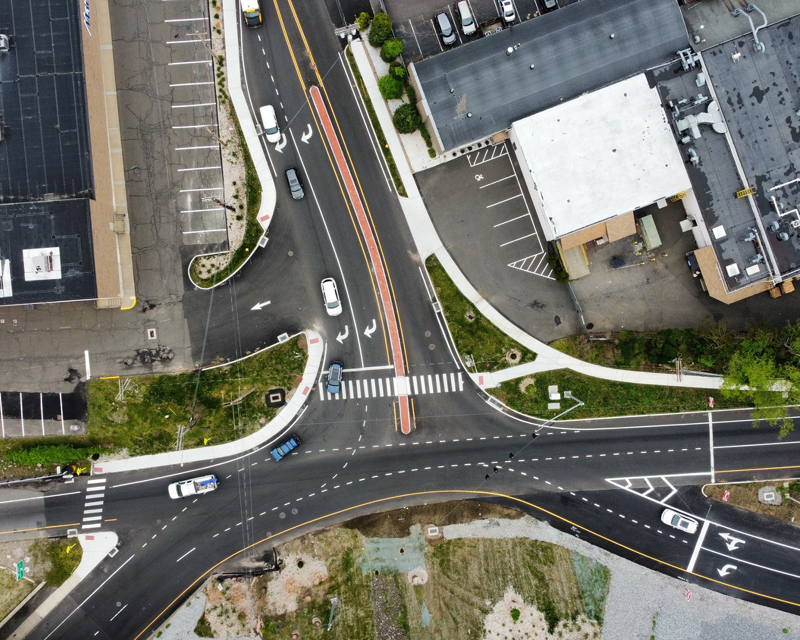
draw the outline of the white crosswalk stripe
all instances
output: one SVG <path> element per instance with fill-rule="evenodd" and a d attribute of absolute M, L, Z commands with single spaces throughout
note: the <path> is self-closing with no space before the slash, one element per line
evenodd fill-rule
<path fill-rule="evenodd" d="M 321 380 L 319 384 L 319 399 L 323 401 L 354 399 L 364 399 L 382 397 L 395 398 L 399 391 L 413 395 L 421 395 L 460 392 L 464 390 L 464 377 L 462 372 L 450 373 L 415 375 L 399 379 L 382 377 L 350 379 L 343 381 L 338 394 L 332 394 L 327 391 L 325 379 Z"/>

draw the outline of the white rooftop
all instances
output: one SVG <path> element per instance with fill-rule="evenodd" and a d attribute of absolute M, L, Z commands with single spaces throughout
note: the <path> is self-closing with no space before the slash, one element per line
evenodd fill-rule
<path fill-rule="evenodd" d="M 692 188 L 656 89 L 649 87 L 646 77 L 641 74 L 632 78 L 601 89 L 513 123 L 513 128 L 521 146 L 518 153 L 524 156 L 531 171 L 531 178 L 545 217 L 555 238 L 647 205 Z"/>

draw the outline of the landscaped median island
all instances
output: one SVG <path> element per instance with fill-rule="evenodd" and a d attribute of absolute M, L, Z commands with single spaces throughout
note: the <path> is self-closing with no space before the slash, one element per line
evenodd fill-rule
<path fill-rule="evenodd" d="M 474 371 L 499 371 L 513 365 L 535 361 L 536 355 L 505 334 L 476 310 L 474 306 L 457 288 L 435 256 L 431 255 L 426 259 L 426 267 L 434 287 L 456 347 L 463 361 Z"/>
<path fill-rule="evenodd" d="M 254 578 L 248 576 L 219 583 L 211 578 L 204 587 L 205 607 L 195 630 L 214 637 L 248 636 L 258 627 L 262 638 L 326 637 L 342 639 L 390 638 L 394 640 L 461 640 L 468 638 L 495 640 L 587 640 L 601 637 L 610 577 L 610 569 L 594 560 L 553 543 L 525 538 L 444 538 L 441 533 L 443 524 L 469 523 L 477 519 L 503 517 L 514 520 L 522 514 L 497 505 L 470 502 L 435 504 L 366 516 L 340 526 L 304 536 L 277 548 L 283 564 L 281 571 Z M 338 600 L 331 631 L 326 631 L 334 596 Z M 430 523 L 440 526 L 430 535 Z"/>
<path fill-rule="evenodd" d="M 796 525 L 800 522 L 800 480 L 796 479 L 787 481 L 777 480 L 759 482 L 706 485 L 703 489 L 704 495 L 714 500 L 725 502 L 729 505 L 765 516 L 781 520 Z M 770 498 L 765 501 L 759 500 L 759 491 L 768 494 L 764 498 Z"/>
<path fill-rule="evenodd" d="M 148 375 L 94 379 L 88 382 L 88 400 L 87 435 L 67 438 L 31 438 L 20 440 L 0 440 L 1 476 L 9 479 L 54 474 L 57 466 L 73 463 L 85 473 L 90 456 L 116 453 L 131 456 L 168 452 L 176 449 L 179 427 L 186 427 L 182 445 L 184 449 L 220 444 L 241 438 L 259 429 L 275 416 L 280 409 L 265 406 L 265 393 L 274 388 L 284 389 L 287 399 L 301 378 L 307 361 L 307 347 L 304 335 L 300 335 L 237 362 L 215 368 L 185 373 Z"/>

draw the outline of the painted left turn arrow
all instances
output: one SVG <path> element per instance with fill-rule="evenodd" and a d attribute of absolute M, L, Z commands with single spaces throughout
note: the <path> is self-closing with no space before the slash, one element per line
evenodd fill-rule
<path fill-rule="evenodd" d="M 281 134 L 281 139 L 277 144 L 276 142 L 275 150 L 280 153 L 282 153 L 283 148 L 287 145 L 288 142 L 285 134 Z"/>
<path fill-rule="evenodd" d="M 347 325 L 346 324 L 344 333 L 339 333 L 337 336 L 336 340 L 341 343 L 348 337 L 349 333 L 349 326 Z"/>
<path fill-rule="evenodd" d="M 722 569 L 717 569 L 718 572 L 721 577 L 726 576 L 730 574 L 731 570 L 736 570 L 738 566 L 730 564 L 726 564 Z"/>
<path fill-rule="evenodd" d="M 252 307 L 251 310 L 255 311 L 259 311 L 260 310 L 264 307 L 272 303 L 270 302 L 272 301 L 264 301 L 266 302 L 261 302 Z"/>
<path fill-rule="evenodd" d="M 729 551 L 736 550 L 741 543 L 741 545 L 745 544 L 745 540 L 737 538 L 726 532 L 718 534 L 726 541 L 726 545 Z"/>
<path fill-rule="evenodd" d="M 371 338 L 372 335 L 376 329 L 376 320 L 373 318 L 371 326 L 366 328 L 364 332 L 366 336 Z"/>
<path fill-rule="evenodd" d="M 310 123 L 309 122 L 307 132 L 304 132 L 301 137 L 302 142 L 308 144 L 308 140 L 312 137 L 313 133 L 313 131 Z"/>

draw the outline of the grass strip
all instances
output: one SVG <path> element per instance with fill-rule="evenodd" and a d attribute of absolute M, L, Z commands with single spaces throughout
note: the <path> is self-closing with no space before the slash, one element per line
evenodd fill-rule
<path fill-rule="evenodd" d="M 179 425 L 191 427 L 184 437 L 183 448 L 190 448 L 233 441 L 259 429 L 277 414 L 278 409 L 265 406 L 265 394 L 269 389 L 280 387 L 288 392 L 297 385 L 306 364 L 307 352 L 304 336 L 298 336 L 251 357 L 228 366 L 197 372 L 133 377 L 122 402 L 116 399 L 119 392 L 119 381 L 115 379 L 96 379 L 89 382 L 87 428 L 95 441 L 119 448 L 126 447 L 131 455 L 151 454 L 174 450 Z"/>
<path fill-rule="evenodd" d="M 581 419 L 613 416 L 694 411 L 701 411 L 707 408 L 707 398 L 713 395 L 716 409 L 740 408 L 753 405 L 750 401 L 725 398 L 721 393 L 710 390 L 625 383 L 591 377 L 568 370 L 559 370 L 536 374 L 523 379 L 518 379 L 504 382 L 498 388 L 486 390 L 511 408 L 522 413 L 543 418 L 553 418 L 574 404 L 572 400 L 563 398 L 563 392 L 568 391 L 586 404 L 567 414 L 564 419 Z M 549 397 L 547 388 L 551 385 L 557 385 L 562 396 L 559 409 L 548 410 Z"/>
<path fill-rule="evenodd" d="M 495 371 L 504 369 L 515 364 L 535 361 L 536 355 L 505 334 L 477 311 L 470 301 L 458 290 L 436 257 L 432 255 L 426 261 L 426 266 L 457 349 L 464 362 L 470 356 L 474 362 L 475 369 L 479 371 Z M 508 357 L 511 352 L 518 358 L 510 361 Z"/>
<path fill-rule="evenodd" d="M 376 113 L 351 50 L 347 47 L 346 54 L 351 68 L 377 138 L 381 148 L 397 191 L 400 196 L 407 197 L 407 193 L 404 186 Z"/>
<path fill-rule="evenodd" d="M 236 271 L 246 260 L 252 252 L 263 234 L 263 230 L 258 220 L 262 189 L 261 184 L 242 132 L 236 113 L 231 106 L 231 116 L 236 128 L 236 133 L 239 140 L 245 166 L 246 210 L 246 226 L 243 239 L 239 247 L 235 249 L 228 265 L 207 278 L 200 276 L 197 259 L 191 263 L 191 274 L 193 283 L 202 288 L 210 288 Z"/>

